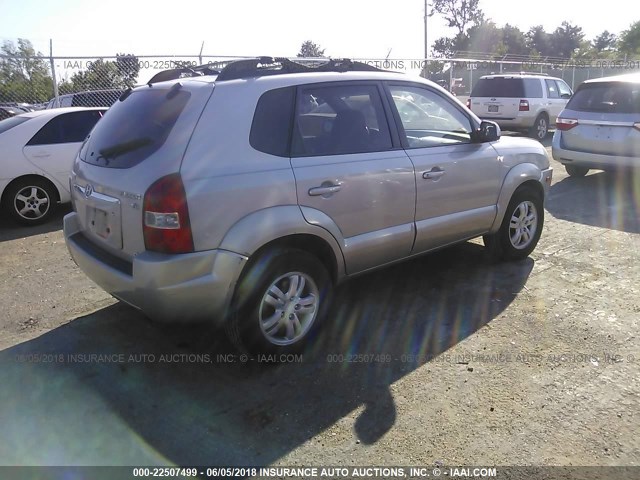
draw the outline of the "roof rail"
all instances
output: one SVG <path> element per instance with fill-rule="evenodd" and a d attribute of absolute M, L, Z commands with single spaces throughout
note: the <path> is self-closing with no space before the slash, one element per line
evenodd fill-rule
<path fill-rule="evenodd" d="M 548 73 L 540 72 L 518 71 L 507 71 L 509 72 L 504 72 L 496 73 L 496 75 L 530 75 L 545 76 L 549 76 L 549 74 Z"/>
<path fill-rule="evenodd" d="M 220 71 L 210 67 L 212 66 L 206 64 L 192 67 L 184 67 L 166 70 L 161 71 L 152 77 L 147 83 L 149 86 L 155 83 L 187 77 L 193 77 L 205 75 L 216 75 L 220 73 Z"/>
<path fill-rule="evenodd" d="M 346 58 L 342 59 L 299 59 L 293 60 L 286 58 L 279 57 L 275 58 L 271 57 L 256 57 L 258 58 L 245 59 L 232 62 L 225 66 L 217 77 L 217 81 L 223 81 L 242 78 L 294 73 L 336 72 L 359 71 L 384 71 L 369 64 L 350 60 Z"/>

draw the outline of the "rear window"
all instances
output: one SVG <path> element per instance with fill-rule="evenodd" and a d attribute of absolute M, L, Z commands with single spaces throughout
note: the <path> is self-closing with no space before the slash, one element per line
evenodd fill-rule
<path fill-rule="evenodd" d="M 109 110 L 91 134 L 88 141 L 82 147 L 80 157 L 84 162 L 111 168 L 129 168 L 141 162 L 155 152 L 164 144 L 192 94 L 186 91 L 173 89 L 169 90 L 149 89 L 134 91 L 121 102 L 116 102 Z"/>
<path fill-rule="evenodd" d="M 495 77 L 493 78 L 481 78 L 474 87 L 471 93 L 471 97 L 500 97 L 505 98 L 526 97 L 524 83 L 522 78 L 513 78 Z"/>
<path fill-rule="evenodd" d="M 27 121 L 31 117 L 14 116 L 0 121 L 0 134 L 1 134 L 16 126 L 21 124 Z"/>
<path fill-rule="evenodd" d="M 288 158 L 295 90 L 292 86 L 266 92 L 260 98 L 257 104 L 250 133 L 250 145 L 258 151 Z"/>
<path fill-rule="evenodd" d="M 636 84 L 617 82 L 599 82 L 595 83 L 587 83 L 580 86 L 568 103 L 566 108 L 576 111 L 593 112 L 602 112 L 628 114 L 636 114 L 640 113 L 640 84 Z"/>

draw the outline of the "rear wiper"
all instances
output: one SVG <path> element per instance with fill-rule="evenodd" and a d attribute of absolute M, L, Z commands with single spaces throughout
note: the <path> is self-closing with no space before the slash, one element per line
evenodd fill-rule
<path fill-rule="evenodd" d="M 100 157 L 106 159 L 112 159 L 123 154 L 133 151 L 151 144 L 152 140 L 148 137 L 143 137 L 141 138 L 135 139 L 117 144 L 116 145 L 99 150 Z"/>

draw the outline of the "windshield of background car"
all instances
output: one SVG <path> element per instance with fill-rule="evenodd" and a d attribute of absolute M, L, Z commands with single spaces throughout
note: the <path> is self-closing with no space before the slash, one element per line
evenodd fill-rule
<path fill-rule="evenodd" d="M 640 113 L 640 83 L 606 82 L 598 82 L 594 83 L 586 83 L 580 86 L 568 103 L 566 108 L 574 111 L 616 113 L 625 114 L 636 114 Z"/>
<path fill-rule="evenodd" d="M 471 97 L 518 98 L 542 98 L 542 87 L 540 81 L 535 78 L 524 78 L 495 77 L 493 78 L 481 78 L 474 87 L 471 93 Z"/>
<path fill-rule="evenodd" d="M 1 134 L 16 126 L 21 124 L 27 121 L 30 117 L 15 116 L 0 121 L 0 134 Z"/>
<path fill-rule="evenodd" d="M 131 92 L 123 101 L 116 102 L 98 124 L 80 150 L 80 158 L 87 163 L 110 168 L 129 168 L 143 161 L 160 148 L 164 144 L 190 97 L 190 92 L 183 90 L 152 89 L 151 88 Z"/>

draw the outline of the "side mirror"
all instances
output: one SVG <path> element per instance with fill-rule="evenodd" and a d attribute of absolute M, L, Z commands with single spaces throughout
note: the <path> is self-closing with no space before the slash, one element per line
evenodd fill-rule
<path fill-rule="evenodd" d="M 497 123 L 490 121 L 485 121 L 483 120 L 479 128 L 473 132 L 471 138 L 474 143 L 481 143 L 497 141 L 500 138 L 501 132 L 499 125 Z"/>
<path fill-rule="evenodd" d="M 561 98 L 564 99 L 570 99 L 572 95 L 567 93 L 563 94 L 561 94 Z"/>

